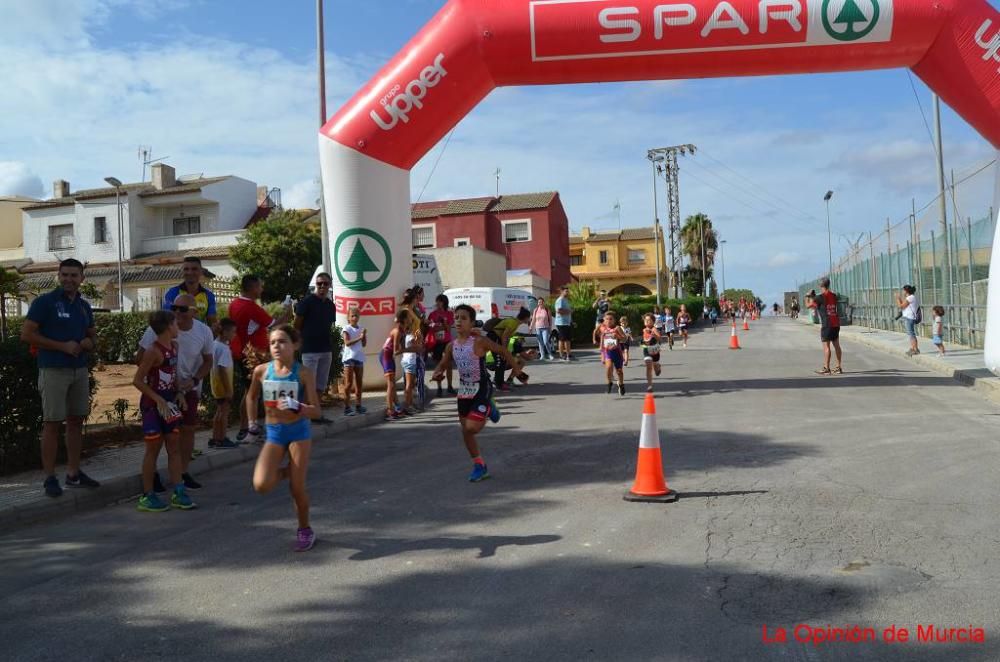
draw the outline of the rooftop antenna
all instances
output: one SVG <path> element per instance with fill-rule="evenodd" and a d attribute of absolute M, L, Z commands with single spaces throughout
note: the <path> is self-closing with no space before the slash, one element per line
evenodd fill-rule
<path fill-rule="evenodd" d="M 501 172 L 501 168 L 498 167 L 495 172 L 496 184 L 496 192 L 497 190 L 496 196 L 499 200 L 500 196 L 500 188 Z"/>
<path fill-rule="evenodd" d="M 139 145 L 139 156 L 142 166 L 140 182 L 146 182 L 146 175 L 145 175 L 147 166 L 148 166 L 170 157 L 169 156 L 161 157 L 151 157 L 152 147 L 150 146 L 145 146 Z"/>

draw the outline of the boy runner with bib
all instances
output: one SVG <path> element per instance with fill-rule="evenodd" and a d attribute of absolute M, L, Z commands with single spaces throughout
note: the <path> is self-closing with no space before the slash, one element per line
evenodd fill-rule
<path fill-rule="evenodd" d="M 473 334 L 476 312 L 472 307 L 462 304 L 455 307 L 456 338 L 447 346 L 444 354 L 432 377 L 434 381 L 440 382 L 449 368 L 454 366 L 459 372 L 459 385 L 457 399 L 458 414 L 464 443 L 474 464 L 473 469 L 468 478 L 470 482 L 478 482 L 489 477 L 487 466 L 482 458 L 476 436 L 484 428 L 487 418 L 498 423 L 500 414 L 493 399 L 493 388 L 485 363 L 485 357 L 488 352 L 501 357 L 513 368 L 515 377 L 520 374 L 520 369 L 507 349 L 480 335 Z"/>
<path fill-rule="evenodd" d="M 655 320 L 654 315 L 648 313 L 644 318 L 644 326 L 641 343 L 646 370 L 647 392 L 653 392 L 653 384 L 652 379 L 654 372 L 657 377 L 661 374 L 660 359 L 660 346 L 661 336 L 658 330 L 654 328 Z"/>
<path fill-rule="evenodd" d="M 310 420 L 322 415 L 312 371 L 295 360 L 295 351 L 300 339 L 297 331 L 288 324 L 272 329 L 269 335 L 269 345 L 272 361 L 258 366 L 254 370 L 246 399 L 246 409 L 251 419 L 256 415 L 258 398 L 263 394 L 266 428 L 266 441 L 258 457 L 253 476 L 254 490 L 261 494 L 269 493 L 281 480 L 288 479 L 298 521 L 297 539 L 293 549 L 297 552 L 307 551 L 313 547 L 316 537 L 309 523 L 309 500 L 306 488 L 306 479 L 312 444 Z M 281 466 L 286 454 L 289 460 L 286 466 Z"/>
<path fill-rule="evenodd" d="M 191 509 L 197 507 L 186 493 L 182 477 L 182 461 L 180 451 L 180 426 L 183 416 L 175 402 L 178 396 L 177 359 L 178 352 L 176 342 L 179 331 L 174 313 L 167 311 L 156 311 L 149 316 L 149 324 L 156 336 L 154 343 L 143 355 L 132 383 L 141 392 L 140 407 L 145 444 L 145 451 L 142 468 L 143 496 L 139 499 L 137 510 L 147 512 L 163 512 L 172 507 L 180 509 Z M 169 476 L 175 487 L 169 505 L 161 501 L 154 490 L 154 479 L 158 454 L 165 444 L 167 449 Z"/>

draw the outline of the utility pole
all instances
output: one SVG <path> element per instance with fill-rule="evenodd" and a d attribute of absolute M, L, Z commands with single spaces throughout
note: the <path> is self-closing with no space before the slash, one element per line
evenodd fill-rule
<path fill-rule="evenodd" d="M 651 159 L 652 173 L 652 180 L 654 199 L 654 243 L 656 274 L 656 298 L 657 310 L 660 310 L 662 305 L 661 294 L 661 277 L 660 224 L 658 216 L 657 168 L 657 163 Z"/>
<path fill-rule="evenodd" d="M 662 163 L 667 187 L 668 209 L 668 224 L 670 241 L 671 268 L 674 281 L 674 297 L 679 299 L 679 275 L 678 263 L 681 257 L 681 236 L 679 190 L 679 169 L 677 155 L 696 154 L 697 148 L 691 144 L 684 144 L 675 146 L 651 149 L 647 153 L 647 158 L 656 163 Z"/>
<path fill-rule="evenodd" d="M 950 294 L 952 269 L 952 259 L 949 236 L 944 165 L 943 160 L 943 144 L 941 124 L 941 116 L 940 97 L 935 94 L 933 98 L 935 125 L 935 137 L 937 156 L 937 167 L 939 191 L 941 234 L 944 241 L 944 262 L 942 271 L 941 294 L 947 293 L 943 298 L 946 306 L 952 303 Z"/>
<path fill-rule="evenodd" d="M 324 126 L 327 120 L 326 96 L 325 61 L 325 46 L 323 0 L 317 0 L 317 41 L 318 63 L 319 111 L 320 129 Z M 325 212 L 325 199 L 323 183 L 320 178 L 320 194 L 319 201 L 323 267 L 328 272 L 332 274 L 335 270 L 331 260 L 330 241 Z"/>

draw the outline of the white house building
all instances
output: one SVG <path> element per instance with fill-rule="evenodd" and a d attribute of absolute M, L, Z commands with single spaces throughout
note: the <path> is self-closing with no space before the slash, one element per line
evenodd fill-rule
<path fill-rule="evenodd" d="M 25 277 L 23 288 L 26 292 L 41 292 L 55 286 L 58 262 L 71 256 L 86 264 L 86 279 L 101 288 L 100 307 L 118 309 L 118 263 L 121 250 L 125 310 L 146 310 L 156 308 L 164 290 L 181 281 L 180 265 L 186 255 L 199 256 L 212 277 L 227 278 L 235 274 L 228 261 L 228 251 L 249 222 L 265 217 L 277 206 L 278 190 L 270 191 L 238 176 L 176 178 L 174 168 L 162 163 L 152 166 L 152 181 L 71 192 L 69 182 L 56 180 L 53 198 L 26 206 L 22 216 L 25 258 L 32 262 L 19 270 Z M 121 231 L 117 204 L 120 199 Z"/>

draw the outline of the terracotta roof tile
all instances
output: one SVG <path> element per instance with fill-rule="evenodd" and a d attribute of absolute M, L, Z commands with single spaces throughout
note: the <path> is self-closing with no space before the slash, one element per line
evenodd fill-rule
<path fill-rule="evenodd" d="M 163 251 L 139 255 L 135 256 L 135 260 L 146 261 L 155 261 L 174 260 L 181 261 L 185 257 L 189 256 L 201 258 L 229 257 L 230 246 L 213 246 L 207 247 L 185 250 Z"/>
<path fill-rule="evenodd" d="M 551 204 L 558 192 L 549 191 L 547 192 L 506 195 L 500 197 L 497 203 L 491 207 L 491 211 L 496 212 L 515 211 L 547 208 Z"/>
<path fill-rule="evenodd" d="M 449 215 L 478 214 L 489 212 L 495 213 L 546 208 L 551 204 L 557 193 L 552 191 L 548 192 L 504 195 L 499 198 L 491 197 L 485 197 L 416 203 L 411 205 L 411 218 L 417 220 Z"/>
<path fill-rule="evenodd" d="M 651 240 L 655 237 L 655 231 L 653 227 L 643 227 L 641 228 L 626 228 L 619 232 L 601 232 L 593 233 L 588 237 L 587 242 L 613 241 L 628 241 Z M 580 244 L 585 242 L 582 236 L 578 235 L 571 235 L 569 238 L 569 244 Z"/>

